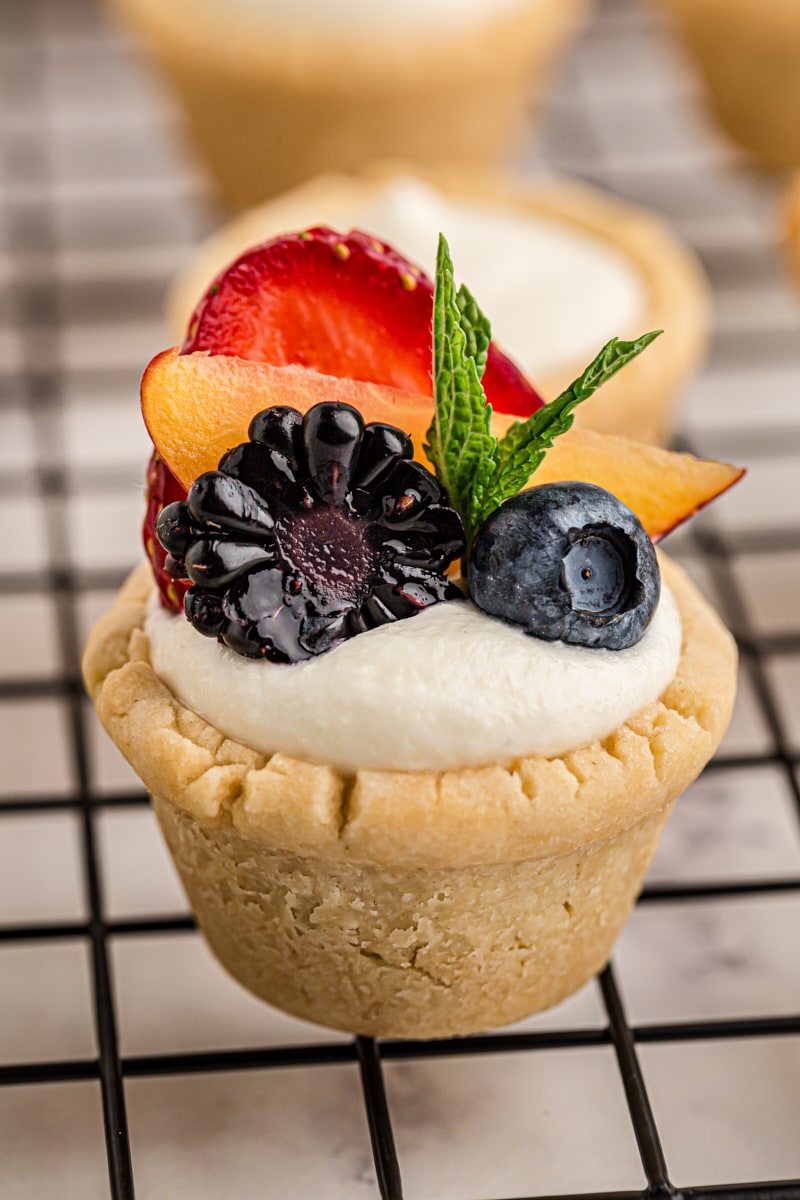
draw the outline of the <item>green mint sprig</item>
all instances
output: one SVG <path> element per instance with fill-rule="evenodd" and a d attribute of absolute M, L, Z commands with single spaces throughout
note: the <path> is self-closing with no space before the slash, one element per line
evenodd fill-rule
<path fill-rule="evenodd" d="M 434 298 L 433 344 L 434 419 L 427 434 L 425 450 L 451 503 L 462 516 L 468 548 L 480 524 L 508 498 L 523 488 L 540 464 L 555 438 L 573 426 L 575 408 L 658 337 L 661 331 L 654 331 L 630 342 L 612 338 L 581 375 L 563 393 L 524 421 L 515 421 L 500 442 L 490 433 L 491 411 L 481 383 L 491 335 L 490 325 L 465 285 L 456 291 L 451 257 L 445 237 L 440 234 Z"/>
<path fill-rule="evenodd" d="M 498 441 L 490 432 L 491 411 L 481 384 L 491 333 L 489 323 L 466 288 L 456 291 L 452 261 L 446 239 L 440 234 L 438 250 L 433 320 L 433 371 L 435 410 L 434 419 L 427 433 L 425 451 L 448 495 L 450 503 L 461 515 L 465 525 L 473 529 L 483 494 L 496 468 Z"/>
<path fill-rule="evenodd" d="M 521 490 L 541 463 L 556 437 L 568 431 L 574 423 L 574 409 L 586 399 L 660 335 L 661 330 L 650 332 L 631 342 L 611 339 L 578 379 L 574 380 L 557 398 L 546 404 L 525 421 L 515 421 L 499 444 L 495 471 L 481 498 L 478 522 L 486 518 L 510 496 Z"/>

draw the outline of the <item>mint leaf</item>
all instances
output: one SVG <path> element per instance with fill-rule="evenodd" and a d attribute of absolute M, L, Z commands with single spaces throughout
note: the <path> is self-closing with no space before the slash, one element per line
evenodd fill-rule
<path fill-rule="evenodd" d="M 485 317 L 466 285 L 462 284 L 456 295 L 456 302 L 461 316 L 460 325 L 465 334 L 467 341 L 466 353 L 475 360 L 478 375 L 481 380 L 485 370 L 488 349 L 491 339 L 491 328 L 489 320 Z"/>
<path fill-rule="evenodd" d="M 433 346 L 434 419 L 427 433 L 425 452 L 434 466 L 438 480 L 446 490 L 450 503 L 461 515 L 469 542 L 474 531 L 485 491 L 496 470 L 498 442 L 490 430 L 491 412 L 480 381 L 485 365 L 491 333 L 489 324 L 466 287 L 456 292 L 452 261 L 446 239 L 440 234 L 434 298 Z"/>
<path fill-rule="evenodd" d="M 491 478 L 482 491 L 475 521 L 475 527 L 508 498 L 521 490 L 538 467 L 556 437 L 566 432 L 573 425 L 575 408 L 590 396 L 604 383 L 655 340 L 662 331 L 653 331 L 629 343 L 615 338 L 608 342 L 586 370 L 557 398 L 540 409 L 527 420 L 514 422 L 498 446 L 496 466 Z"/>
<path fill-rule="evenodd" d="M 613 338 L 577 380 L 561 395 L 525 421 L 516 421 L 499 444 L 491 432 L 491 407 L 487 404 L 481 381 L 485 369 L 491 336 L 490 324 L 467 287 L 455 288 L 453 265 L 446 239 L 440 234 L 434 296 L 433 351 L 434 416 L 424 449 L 450 501 L 463 520 L 468 547 L 480 523 L 508 498 L 523 488 L 540 464 L 555 438 L 572 427 L 574 409 L 654 340 L 661 331 L 652 332 L 630 343 Z"/>

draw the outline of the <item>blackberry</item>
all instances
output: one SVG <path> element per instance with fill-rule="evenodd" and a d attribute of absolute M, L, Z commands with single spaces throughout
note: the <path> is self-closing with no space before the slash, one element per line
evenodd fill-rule
<path fill-rule="evenodd" d="M 217 469 L 195 479 L 186 499 L 161 510 L 155 532 L 170 557 L 170 568 L 192 583 L 185 596 L 185 613 L 195 629 L 245 656 L 283 663 L 300 662 L 381 624 L 408 617 L 437 602 L 462 598 L 462 593 L 443 573 L 466 549 L 462 524 L 433 475 L 413 460 L 411 439 L 399 429 L 379 423 L 365 425 L 357 410 L 341 403 L 316 404 L 305 416 L 287 407 L 272 407 L 252 420 L 248 440 L 225 453 Z"/>

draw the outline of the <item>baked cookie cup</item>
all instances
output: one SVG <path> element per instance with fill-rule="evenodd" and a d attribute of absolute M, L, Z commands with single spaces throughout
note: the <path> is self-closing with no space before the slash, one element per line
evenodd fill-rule
<path fill-rule="evenodd" d="M 766 165 L 781 167 L 800 166 L 800 7 L 795 0 L 771 0 L 766 4 L 751 0 L 660 0 L 675 16 L 684 42 L 702 75 L 710 108 L 727 134 Z"/>
<path fill-rule="evenodd" d="M 290 230 L 326 223 L 336 229 L 366 228 L 392 244 L 432 274 L 439 228 L 447 229 L 458 263 L 493 319 L 494 335 L 547 401 L 560 394 L 583 370 L 586 362 L 611 335 L 632 338 L 649 329 L 664 329 L 663 337 L 604 386 L 602 396 L 581 406 L 575 417 L 576 426 L 652 443 L 667 445 L 676 428 L 682 391 L 704 359 L 710 339 L 711 315 L 709 285 L 697 257 L 660 216 L 574 179 L 523 181 L 498 171 L 469 167 L 422 168 L 389 161 L 373 164 L 359 175 L 324 174 L 233 219 L 198 248 L 170 289 L 166 317 L 172 340 L 182 341 L 197 301 L 218 274 L 248 248 Z M 515 273 L 528 236 L 531 261 L 513 287 L 507 282 Z M 560 343 L 568 352 L 551 351 Z"/>
<path fill-rule="evenodd" d="M 355 5 L 351 15 L 339 6 L 332 22 L 323 5 L 249 4 L 215 0 L 107 0 L 110 8 L 152 54 L 182 106 L 192 142 L 226 200 L 234 206 L 247 206 L 327 169 L 356 170 L 371 158 L 387 154 L 429 164 L 441 161 L 488 163 L 502 161 L 529 120 L 560 56 L 588 10 L 588 0 L 508 0 L 456 10 L 452 5 L 428 6 L 429 13 L 405 11 L 403 6 Z"/>
<path fill-rule="evenodd" d="M 201 930 L 221 963 L 245 987 L 274 1006 L 316 1023 L 372 1036 L 422 1038 L 463 1035 L 507 1024 L 559 1002 L 601 969 L 635 900 L 674 802 L 712 756 L 730 719 L 735 690 L 736 652 L 732 637 L 680 569 L 663 558 L 664 576 L 678 603 L 684 630 L 677 675 L 658 701 L 640 710 L 608 737 L 555 758 L 529 757 L 507 764 L 436 773 L 359 771 L 352 775 L 278 754 L 267 757 L 226 737 L 179 702 L 150 666 L 144 622 L 153 587 L 147 566 L 136 571 L 90 637 L 83 663 L 85 681 L 104 727 L 144 782 Z"/>

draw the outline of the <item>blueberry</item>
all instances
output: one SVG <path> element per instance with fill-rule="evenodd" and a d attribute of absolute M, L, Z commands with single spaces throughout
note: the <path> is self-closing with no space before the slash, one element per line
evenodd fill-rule
<path fill-rule="evenodd" d="M 532 488 L 509 499 L 483 523 L 474 540 L 468 564 L 468 580 L 472 601 L 488 614 L 522 627 L 528 634 L 547 640 L 617 650 L 632 646 L 641 639 L 656 609 L 660 592 L 660 575 L 654 547 L 637 517 L 612 494 L 590 483 L 561 482 Z"/>

